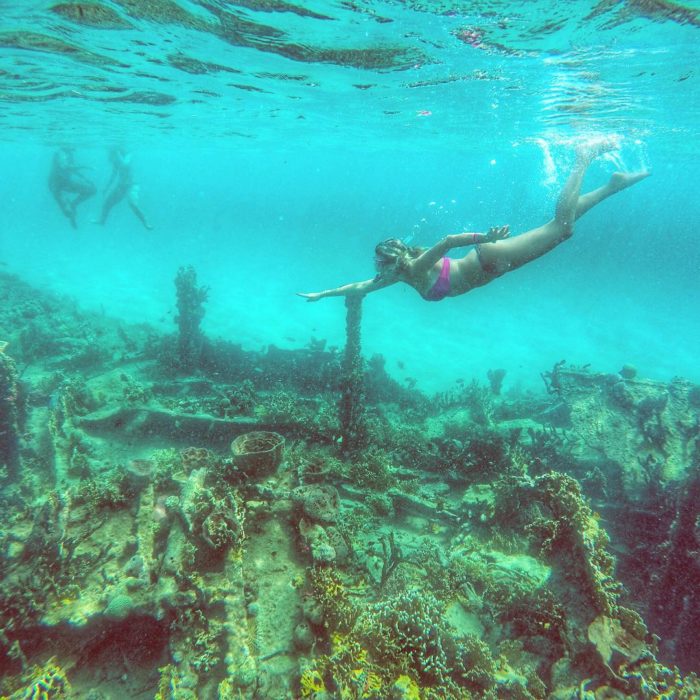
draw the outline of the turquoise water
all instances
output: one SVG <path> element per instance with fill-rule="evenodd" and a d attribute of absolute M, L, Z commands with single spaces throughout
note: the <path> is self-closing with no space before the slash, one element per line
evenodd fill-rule
<path fill-rule="evenodd" d="M 0 696 L 98 698 L 253 698 L 418 697 L 487 697 L 679 697 L 698 697 L 698 669 L 698 508 L 700 489 L 700 314 L 698 308 L 700 0 L 499 1 L 347 0 L 8 0 L 0 3 L 0 513 Z M 428 247 L 448 234 L 509 224 L 515 237 L 549 220 L 579 148 L 604 138 L 618 145 L 591 163 L 582 191 L 603 186 L 614 172 L 650 170 L 652 176 L 602 202 L 577 223 L 573 237 L 542 257 L 468 294 L 431 304 L 400 283 L 368 296 L 362 305 L 362 373 L 351 326 L 347 354 L 327 352 L 346 343 L 346 308 L 339 297 L 310 304 L 297 295 L 374 277 L 374 246 L 390 236 Z M 97 191 L 69 221 L 48 189 L 52 158 L 68 145 Z M 98 225 L 115 146 L 129 150 L 148 231 L 124 200 Z M 264 352 L 273 346 L 310 352 Z"/>
<path fill-rule="evenodd" d="M 203 330 L 249 347 L 304 347 L 313 337 L 343 343 L 344 309 L 339 298 L 308 304 L 294 294 L 373 277 L 373 244 L 392 235 L 411 239 L 413 245 L 430 245 L 447 233 L 509 223 L 516 234 L 547 221 L 571 163 L 573 144 L 601 135 L 618 135 L 622 147 L 595 162 L 585 188 L 600 186 L 615 169 L 651 168 L 654 176 L 602 204 L 578 223 L 573 239 L 528 266 L 461 297 L 430 305 L 406 286 L 380 291 L 364 303 L 364 354 L 384 354 L 391 375 L 430 391 L 447 389 L 458 379 L 484 378 L 489 367 L 507 368 L 506 386 L 541 386 L 540 373 L 562 359 L 610 373 L 630 362 L 644 376 L 665 380 L 678 375 L 700 382 L 697 355 L 700 327 L 697 298 L 699 204 L 693 187 L 699 176 L 698 127 L 699 3 L 625 2 L 319 2 L 122 0 L 99 3 L 4 2 L 0 38 L 0 257 L 6 268 L 34 284 L 78 298 L 85 308 L 174 331 L 174 277 L 179 265 L 195 265 L 201 282 L 211 288 Z M 146 232 L 123 201 L 103 228 L 89 222 L 99 214 L 100 195 L 82 205 L 74 231 L 46 188 L 54 148 L 67 142 L 76 147 L 76 159 L 102 191 L 109 177 L 107 147 L 121 143 L 131 151 L 143 209 L 156 229 Z"/>

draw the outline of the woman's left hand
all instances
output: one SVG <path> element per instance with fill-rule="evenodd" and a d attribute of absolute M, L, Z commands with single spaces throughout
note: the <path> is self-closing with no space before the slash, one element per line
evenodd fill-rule
<path fill-rule="evenodd" d="M 314 302 L 319 300 L 323 297 L 321 293 L 295 293 L 299 296 L 305 298 L 309 302 Z"/>
<path fill-rule="evenodd" d="M 508 238 L 510 234 L 510 228 L 508 224 L 504 226 L 496 227 L 491 227 L 488 231 L 486 235 L 485 242 L 494 242 Z"/>

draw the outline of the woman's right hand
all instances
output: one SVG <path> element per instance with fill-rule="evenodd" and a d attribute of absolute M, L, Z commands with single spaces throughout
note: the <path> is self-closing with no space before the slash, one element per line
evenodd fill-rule
<path fill-rule="evenodd" d="M 314 302 L 320 300 L 322 297 L 322 293 L 297 293 L 297 295 L 304 298 L 309 302 Z"/>
<path fill-rule="evenodd" d="M 486 235 L 485 242 L 493 242 L 505 239 L 509 237 L 510 233 L 510 228 L 509 224 L 504 226 L 496 227 L 491 227 L 488 231 Z"/>

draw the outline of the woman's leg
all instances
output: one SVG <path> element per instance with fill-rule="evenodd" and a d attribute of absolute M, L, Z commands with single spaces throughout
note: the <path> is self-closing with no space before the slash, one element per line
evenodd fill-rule
<path fill-rule="evenodd" d="M 596 148 L 591 148 L 577 154 L 576 165 L 558 199 L 554 219 L 542 226 L 517 236 L 493 243 L 481 244 L 478 249 L 479 260 L 483 270 L 488 273 L 498 275 L 505 273 L 541 256 L 572 235 L 574 222 L 594 206 L 610 196 L 634 184 L 649 175 L 647 171 L 631 174 L 615 172 L 606 185 L 584 195 L 579 195 L 584 175 L 591 161 L 600 154 L 612 149 L 613 144 L 604 142 Z"/>
<path fill-rule="evenodd" d="M 139 194 L 140 190 L 138 185 L 133 185 L 129 193 L 129 206 L 146 229 L 151 230 L 153 228 L 149 223 L 139 205 Z"/>
<path fill-rule="evenodd" d="M 579 196 L 575 214 L 575 221 L 585 214 L 591 208 L 610 196 L 632 185 L 649 176 L 650 172 L 645 170 L 633 173 L 614 172 L 607 184 L 589 193 Z"/>
<path fill-rule="evenodd" d="M 97 190 L 96 186 L 89 180 L 81 175 L 79 176 L 74 176 L 71 180 L 71 191 L 76 194 L 70 205 L 74 216 L 79 205 L 96 194 Z"/>
<path fill-rule="evenodd" d="M 110 213 L 113 207 L 122 200 L 127 193 L 128 188 L 119 183 L 118 183 L 107 195 L 103 203 L 100 218 L 95 223 L 103 225 L 105 224 Z"/>

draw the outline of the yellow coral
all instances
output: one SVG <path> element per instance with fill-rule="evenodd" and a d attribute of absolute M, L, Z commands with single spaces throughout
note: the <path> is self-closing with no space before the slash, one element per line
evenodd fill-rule
<path fill-rule="evenodd" d="M 367 650 L 360 646 L 358 642 L 351 639 L 349 635 L 340 634 L 336 632 L 331 635 L 331 643 L 332 657 L 345 660 L 349 657 L 352 663 L 357 666 L 361 666 L 365 664 L 367 660 Z"/>
<path fill-rule="evenodd" d="M 305 575 L 300 573 L 296 573 L 290 581 L 290 586 L 294 589 L 301 589 L 305 585 L 306 581 Z"/>
<path fill-rule="evenodd" d="M 314 578 L 313 582 L 316 590 L 320 596 L 332 601 L 340 599 L 345 596 L 345 587 L 335 571 L 329 568 L 319 568 L 313 570 Z"/>
<path fill-rule="evenodd" d="M 26 686 L 10 695 L 8 700 L 58 700 L 70 697 L 71 687 L 64 671 L 57 663 L 53 656 L 44 666 L 36 668 L 32 673 Z"/>
<path fill-rule="evenodd" d="M 155 700 L 167 700 L 170 696 L 170 691 L 171 679 L 174 668 L 171 664 L 165 666 L 160 668 L 159 667 L 160 677 L 158 689 L 155 696 Z"/>
<path fill-rule="evenodd" d="M 362 668 L 354 668 L 349 675 L 349 679 L 354 691 L 349 697 L 368 698 L 379 697 L 378 693 L 382 688 L 383 684 L 379 675 L 373 671 Z"/>
<path fill-rule="evenodd" d="M 420 700 L 420 691 L 416 681 L 405 675 L 401 675 L 394 683 L 392 687 L 392 697 L 402 700 Z"/>
<path fill-rule="evenodd" d="M 308 668 L 302 674 L 300 680 L 300 689 L 302 698 L 313 698 L 316 693 L 322 692 L 326 691 L 325 683 L 321 675 L 316 669 Z"/>
<path fill-rule="evenodd" d="M 337 570 L 332 567 L 314 567 L 309 572 L 309 582 L 311 590 L 313 596 L 323 608 L 326 614 L 327 620 L 331 628 L 349 630 L 353 625 L 355 614 L 353 606 L 349 599 L 347 590 Z"/>

